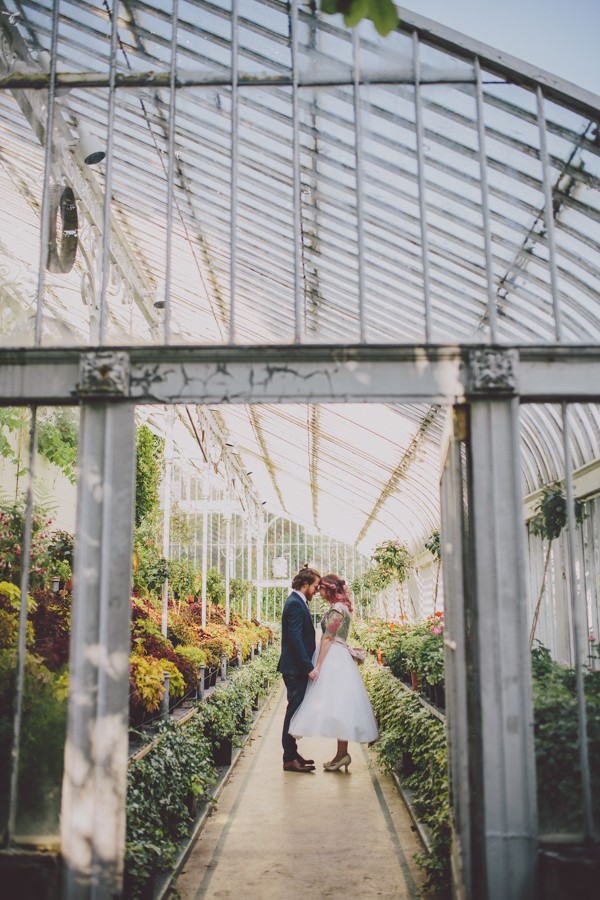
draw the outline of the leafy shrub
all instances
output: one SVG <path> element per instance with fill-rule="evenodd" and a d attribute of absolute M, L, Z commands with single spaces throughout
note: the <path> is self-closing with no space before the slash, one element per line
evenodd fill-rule
<path fill-rule="evenodd" d="M 206 653 L 198 647 L 193 645 L 181 645 L 176 647 L 175 648 L 175 653 L 180 656 L 186 659 L 199 669 L 202 666 L 206 666 Z"/>
<path fill-rule="evenodd" d="M 19 614 L 21 601 L 20 596 L 20 589 L 14 584 L 7 582 L 0 582 L 0 649 L 12 650 L 17 648 L 19 624 Z M 34 641 L 33 625 L 28 620 L 26 632 L 26 646 L 31 648 Z M 28 612 L 35 608 L 35 602 L 28 595 Z"/>
<path fill-rule="evenodd" d="M 189 795 L 197 796 L 207 790 L 216 779 L 216 772 L 212 764 L 210 745 L 205 736 L 195 726 L 177 727 L 172 724 L 163 724 L 158 744 L 142 759 L 131 764 L 128 775 L 126 854 L 127 883 L 125 895 L 133 900 L 141 896 L 146 882 L 152 875 L 171 866 L 174 860 L 177 842 L 189 833 L 192 820 L 188 804 Z"/>
<path fill-rule="evenodd" d="M 418 814 L 431 830 L 431 849 L 417 858 L 418 863 L 428 874 L 427 886 L 447 891 L 450 883 L 450 831 L 446 737 L 443 723 L 424 708 L 415 692 L 405 690 L 390 672 L 380 667 L 369 658 L 362 668 L 364 680 L 376 715 L 380 724 L 380 742 L 374 747 L 380 762 L 386 768 L 401 773 L 408 760 L 412 771 L 404 773 L 403 783 L 413 791 Z"/>
<path fill-rule="evenodd" d="M 190 833 L 192 821 L 189 802 L 191 796 L 205 795 L 216 779 L 212 756 L 215 745 L 224 737 L 236 738 L 249 728 L 241 713 L 251 705 L 255 692 L 264 691 L 265 678 L 275 677 L 279 651 L 273 646 L 216 690 L 207 701 L 199 705 L 198 712 L 184 726 L 162 725 L 158 742 L 143 759 L 130 763 L 128 783 L 126 853 L 126 882 L 125 895 L 132 900 L 142 897 L 151 876 L 172 866 L 177 849 L 177 842 Z"/>
<path fill-rule="evenodd" d="M 179 645 L 192 646 L 199 644 L 199 639 L 198 630 L 191 624 L 179 616 L 172 614 L 169 618 L 167 636 L 175 648 Z"/>
<path fill-rule="evenodd" d="M 39 657 L 27 652 L 25 660 L 25 678 L 23 698 L 18 795 L 19 828 L 22 833 L 57 833 L 62 779 L 67 710 L 66 697 L 66 676 L 50 672 Z M 17 661 L 16 650 L 0 650 L 0 823 L 5 821 L 9 794 L 8 783 L 12 743 Z"/>
<path fill-rule="evenodd" d="M 62 591 L 57 595 L 50 590 L 40 589 L 34 592 L 35 607 L 30 616 L 35 635 L 34 652 L 43 658 L 47 666 L 53 671 L 60 671 L 67 663 L 69 658 L 70 638 L 71 610 L 72 598 L 70 594 Z"/>
<path fill-rule="evenodd" d="M 132 714 L 143 712 L 152 713 L 159 711 L 164 694 L 164 667 L 161 661 L 151 657 L 133 654 L 130 658 L 130 704 Z"/>
<path fill-rule="evenodd" d="M 165 440 L 155 435 L 147 425 L 143 424 L 137 428 L 136 437 L 136 480 L 135 503 L 135 525 L 139 526 L 144 518 L 152 513 L 159 504 L 159 487 L 162 471 L 162 462 Z"/>
<path fill-rule="evenodd" d="M 553 661 L 548 650 L 540 644 L 532 653 L 535 747 L 538 793 L 538 811 L 541 831 L 546 833 L 575 832 L 582 830 L 582 796 L 575 669 Z M 600 820 L 600 671 L 587 670 L 584 679 L 587 718 L 588 748 L 592 788 L 593 813 L 596 820 Z"/>
<path fill-rule="evenodd" d="M 20 586 L 22 563 L 22 545 L 25 520 L 23 503 L 14 503 L 0 508 L 0 578 Z M 42 587 L 47 580 L 49 564 L 48 548 L 50 536 L 48 529 L 52 521 L 43 510 L 37 509 L 32 516 L 32 533 L 29 566 L 29 581 L 31 589 Z"/>

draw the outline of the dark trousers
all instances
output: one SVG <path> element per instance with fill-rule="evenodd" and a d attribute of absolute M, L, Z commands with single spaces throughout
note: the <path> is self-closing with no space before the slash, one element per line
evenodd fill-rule
<path fill-rule="evenodd" d="M 297 743 L 295 739 L 288 731 L 291 720 L 294 714 L 301 704 L 305 694 L 308 682 L 308 675 L 301 675 L 283 674 L 283 679 L 287 689 L 287 694 L 288 704 L 284 721 L 282 735 L 283 757 L 284 762 L 290 761 L 296 758 L 298 752 Z"/>

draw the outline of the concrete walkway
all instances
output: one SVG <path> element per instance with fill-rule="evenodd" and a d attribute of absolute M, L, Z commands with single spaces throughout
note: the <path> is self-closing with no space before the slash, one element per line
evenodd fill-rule
<path fill-rule="evenodd" d="M 213 812 L 196 842 L 171 896 L 187 900 L 240 900 L 320 900 L 325 897 L 395 900 L 426 897 L 420 888 L 424 879 L 411 857 L 422 849 L 393 781 L 379 771 L 372 757 L 361 745 L 350 744 L 352 763 L 348 772 L 324 772 L 321 764 L 335 754 L 334 741 L 308 738 L 300 742 L 300 753 L 315 760 L 318 769 L 312 774 L 283 773 L 280 738 L 286 703 L 283 685 L 265 710 Z"/>

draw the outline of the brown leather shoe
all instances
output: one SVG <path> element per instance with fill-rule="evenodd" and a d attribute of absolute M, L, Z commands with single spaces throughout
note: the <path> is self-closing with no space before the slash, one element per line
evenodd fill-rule
<path fill-rule="evenodd" d="M 313 766 L 315 765 L 315 761 L 311 759 L 306 759 L 299 755 L 297 755 L 296 758 L 303 766 Z"/>
<path fill-rule="evenodd" d="M 297 759 L 289 761 L 285 761 L 283 764 L 283 770 L 287 772 L 312 772 L 316 769 L 314 765 L 304 765 Z"/>

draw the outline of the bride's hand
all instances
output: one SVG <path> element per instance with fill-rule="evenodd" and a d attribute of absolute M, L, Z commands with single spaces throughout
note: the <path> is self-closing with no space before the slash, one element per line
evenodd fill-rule
<path fill-rule="evenodd" d="M 317 678 L 319 673 L 319 667 L 315 666 L 312 671 L 308 673 L 308 677 L 315 682 Z"/>

